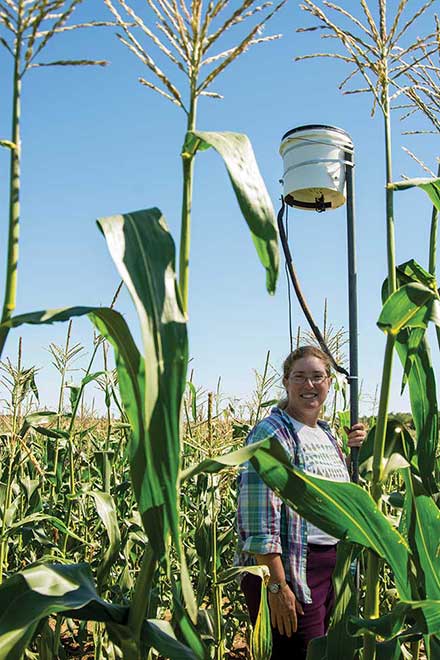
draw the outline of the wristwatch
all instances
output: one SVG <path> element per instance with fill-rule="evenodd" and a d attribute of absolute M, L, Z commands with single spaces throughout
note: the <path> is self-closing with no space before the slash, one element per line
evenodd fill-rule
<path fill-rule="evenodd" d="M 287 584 L 285 580 L 281 583 L 268 583 L 267 587 L 270 593 L 275 594 L 279 593 Z"/>

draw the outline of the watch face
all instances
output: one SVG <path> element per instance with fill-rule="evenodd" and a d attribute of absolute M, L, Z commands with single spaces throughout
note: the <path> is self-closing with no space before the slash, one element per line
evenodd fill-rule
<path fill-rule="evenodd" d="M 268 585 L 268 589 L 270 593 L 277 593 L 280 591 L 281 585 L 277 583 L 269 583 Z"/>

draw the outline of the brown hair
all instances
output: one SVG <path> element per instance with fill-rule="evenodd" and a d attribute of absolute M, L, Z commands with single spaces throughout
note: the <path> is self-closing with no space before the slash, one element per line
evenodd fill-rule
<path fill-rule="evenodd" d="M 313 345 L 305 345 L 300 347 L 299 347 L 290 353 L 283 362 L 283 381 L 288 378 L 295 362 L 302 358 L 310 356 L 316 357 L 324 363 L 327 376 L 331 376 L 331 368 L 332 364 L 329 356 L 320 349 L 320 348 Z M 282 398 L 278 404 L 279 408 L 285 409 L 288 402 L 287 398 Z"/>

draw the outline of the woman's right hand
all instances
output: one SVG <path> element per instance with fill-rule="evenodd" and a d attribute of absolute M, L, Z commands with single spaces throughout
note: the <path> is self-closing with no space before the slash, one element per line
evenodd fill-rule
<path fill-rule="evenodd" d="M 268 598 L 271 618 L 271 623 L 273 628 L 277 628 L 280 634 L 290 637 L 297 631 L 297 620 L 298 614 L 303 615 L 303 610 L 301 604 L 296 598 L 293 592 L 287 583 L 278 593 L 273 593 L 269 592 Z"/>

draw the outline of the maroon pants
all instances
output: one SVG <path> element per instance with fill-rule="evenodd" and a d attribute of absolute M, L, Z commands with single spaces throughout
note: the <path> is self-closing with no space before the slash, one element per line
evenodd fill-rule
<path fill-rule="evenodd" d="M 332 609 L 334 604 L 334 595 L 332 581 L 332 574 L 334 570 L 336 561 L 336 545 L 330 546 L 309 545 L 307 553 L 307 583 L 311 591 L 312 604 L 302 604 L 304 615 L 298 614 L 298 631 L 290 637 L 280 634 L 277 629 L 272 628 L 273 646 L 271 660 L 285 660 L 289 658 L 297 660 L 305 659 L 307 654 L 307 646 L 310 640 L 326 634 Z M 243 578 L 241 584 L 244 593 L 252 624 L 255 624 L 259 607 L 261 588 L 260 577 L 247 573 Z"/>

